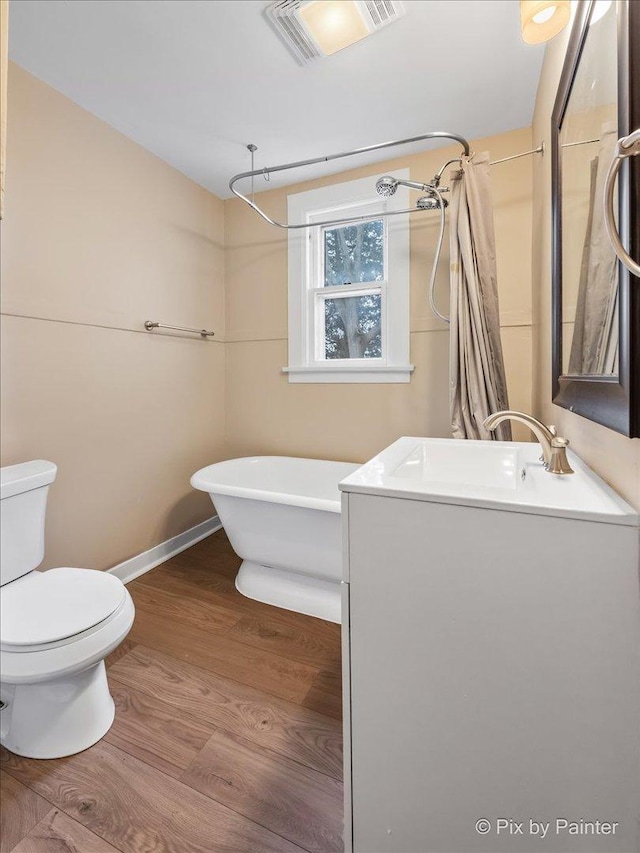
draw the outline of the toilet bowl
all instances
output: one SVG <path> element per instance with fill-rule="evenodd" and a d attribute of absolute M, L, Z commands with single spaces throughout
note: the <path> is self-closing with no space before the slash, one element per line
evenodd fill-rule
<path fill-rule="evenodd" d="M 94 570 L 64 567 L 41 572 L 34 569 L 42 561 L 44 550 L 44 522 L 47 492 L 56 475 L 56 466 L 51 462 L 35 461 L 0 469 L 0 542 L 2 551 L 0 567 L 0 743 L 16 754 L 31 758 L 59 758 L 84 750 L 102 738 L 114 720 L 114 704 L 108 689 L 104 658 L 122 642 L 132 626 L 135 613 L 132 599 L 121 581 L 112 575 Z"/>

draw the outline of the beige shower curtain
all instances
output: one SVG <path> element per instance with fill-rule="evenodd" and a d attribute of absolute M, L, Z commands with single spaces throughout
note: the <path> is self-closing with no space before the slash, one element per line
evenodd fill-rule
<path fill-rule="evenodd" d="M 493 210 L 489 184 L 489 157 L 486 153 L 471 159 L 463 157 L 460 170 L 452 176 L 450 222 L 451 296 L 450 351 L 450 407 L 453 438 L 511 440 L 511 425 L 504 421 L 493 433 L 483 428 L 483 421 L 491 413 L 509 408 L 500 332 L 499 319 Z"/>
<path fill-rule="evenodd" d="M 618 137 L 617 126 L 607 122 L 602 128 L 597 156 L 591 162 L 591 171 L 589 211 L 582 258 L 574 327 L 568 370 L 569 374 L 590 375 L 607 375 L 616 374 L 618 370 L 618 276 L 617 259 L 605 231 L 603 197 L 606 174 L 613 158 Z"/>

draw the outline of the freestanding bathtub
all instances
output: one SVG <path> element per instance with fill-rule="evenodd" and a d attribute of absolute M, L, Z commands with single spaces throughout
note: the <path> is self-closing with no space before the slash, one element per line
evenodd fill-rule
<path fill-rule="evenodd" d="M 234 550 L 243 561 L 236 579 L 236 588 L 246 596 L 263 602 L 337 623 L 341 621 L 341 584 L 342 574 L 341 538 L 341 505 L 338 483 L 358 468 L 360 464 L 289 457 L 264 456 L 233 459 L 208 466 L 195 473 L 191 479 L 192 487 L 209 493 Z"/>

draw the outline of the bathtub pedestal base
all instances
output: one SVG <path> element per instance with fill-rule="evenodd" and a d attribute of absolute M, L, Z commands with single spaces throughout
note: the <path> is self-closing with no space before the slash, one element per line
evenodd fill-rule
<path fill-rule="evenodd" d="M 236 578 L 236 588 L 245 596 L 264 603 L 312 616 L 339 624 L 341 623 L 341 584 L 285 570 L 267 567 L 255 562 L 244 560 Z"/>

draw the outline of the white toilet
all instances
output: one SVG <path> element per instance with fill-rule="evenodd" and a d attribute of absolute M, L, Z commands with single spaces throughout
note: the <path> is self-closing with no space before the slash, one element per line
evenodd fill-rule
<path fill-rule="evenodd" d="M 0 469 L 0 701 L 0 743 L 16 754 L 31 758 L 57 758 L 83 751 L 104 736 L 114 720 L 114 704 L 108 688 L 104 658 L 122 642 L 132 626 L 135 613 L 133 602 L 123 583 L 114 576 L 100 571 L 72 568 L 58 568 L 43 572 L 34 571 L 43 559 L 45 512 L 48 489 L 58 470 L 52 462 L 37 460 Z"/>

